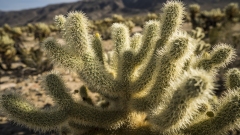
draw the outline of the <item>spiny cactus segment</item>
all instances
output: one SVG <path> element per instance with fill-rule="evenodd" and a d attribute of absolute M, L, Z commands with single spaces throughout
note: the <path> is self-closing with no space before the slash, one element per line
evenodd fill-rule
<path fill-rule="evenodd" d="M 102 49 L 101 37 L 98 33 L 94 35 L 89 34 L 88 27 L 89 21 L 82 12 L 71 12 L 66 16 L 60 15 L 55 17 L 56 26 L 61 29 L 62 36 L 66 42 L 66 45 L 61 45 L 53 38 L 46 39 L 43 43 L 44 48 L 53 59 L 64 67 L 77 72 L 84 84 L 79 91 L 75 91 L 83 101 L 76 101 L 68 91 L 67 87 L 59 74 L 53 73 L 48 74 L 43 80 L 43 87 L 49 94 L 57 105 L 47 110 L 42 110 L 34 106 L 19 95 L 13 94 L 6 94 L 2 95 L 1 104 L 2 108 L 8 116 L 17 122 L 35 130 L 39 130 L 46 131 L 54 129 L 67 133 L 79 134 L 85 131 L 85 134 L 123 134 L 152 135 L 163 134 L 206 135 L 223 134 L 232 129 L 239 128 L 240 100 L 240 89 L 239 87 L 240 71 L 236 68 L 228 70 L 225 77 L 227 92 L 219 99 L 214 92 L 216 88 L 216 77 L 218 69 L 224 67 L 234 59 L 235 55 L 235 50 L 230 46 L 226 44 L 217 44 L 211 52 L 197 53 L 198 43 L 187 34 L 180 29 L 184 13 L 184 8 L 182 3 L 178 1 L 169 1 L 164 4 L 161 21 L 152 20 L 145 23 L 142 35 L 137 33 L 130 37 L 129 28 L 125 25 L 121 23 L 114 23 L 111 28 L 111 35 L 113 42 L 114 49 L 110 54 L 106 55 Z M 96 105 L 89 95 L 89 92 L 95 92 L 99 94 L 99 101 Z"/>

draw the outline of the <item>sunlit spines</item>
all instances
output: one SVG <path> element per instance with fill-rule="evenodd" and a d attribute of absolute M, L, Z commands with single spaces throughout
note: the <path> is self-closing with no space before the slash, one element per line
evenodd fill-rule
<path fill-rule="evenodd" d="M 160 102 L 164 100 L 162 95 L 167 87 L 170 85 L 170 81 L 175 79 L 183 69 L 184 61 L 186 61 L 189 56 L 190 56 L 191 52 L 191 44 L 189 44 L 188 38 L 183 36 L 176 36 L 169 45 L 169 47 L 164 51 L 163 51 L 157 55 L 159 55 L 157 59 L 160 62 L 156 65 L 159 65 L 158 68 L 157 76 L 150 79 L 154 79 L 157 81 L 152 81 L 155 83 L 150 86 L 152 87 L 149 93 L 144 97 L 142 97 L 138 99 L 134 99 L 133 102 L 133 106 L 135 106 L 137 110 L 145 110 L 145 111 L 153 107 L 156 107 Z M 147 104 L 151 104 L 151 106 L 147 106 Z M 176 64 L 181 63 L 183 63 L 179 65 Z M 154 70 L 149 70 L 154 72 Z M 146 86 L 149 83 L 147 82 Z M 150 69 L 145 69 L 148 70 Z"/>
<path fill-rule="evenodd" d="M 65 35 L 64 37 L 66 41 L 71 49 L 71 51 L 75 52 L 75 54 L 81 57 L 82 57 L 87 54 L 91 56 L 92 55 L 89 47 L 90 41 L 88 30 L 88 20 L 82 12 L 69 12 L 64 25 L 65 31 Z"/>
<path fill-rule="evenodd" d="M 161 19 L 161 28 L 160 35 L 161 39 L 160 41 L 162 42 L 158 42 L 157 47 L 158 49 L 165 45 L 169 39 L 179 28 L 182 23 L 182 21 L 184 13 L 184 8 L 182 3 L 178 1 L 168 1 L 164 4 L 163 11 L 163 15 Z"/>
<path fill-rule="evenodd" d="M 94 60 L 94 61 L 90 59 L 87 61 L 90 63 L 85 63 L 85 68 L 84 66 L 83 70 L 78 72 L 79 76 L 83 82 L 85 82 L 87 87 L 93 92 L 97 92 L 106 96 L 113 97 L 119 96 L 122 91 L 121 90 L 121 84 L 120 84 L 115 80 L 114 80 L 112 75 L 104 69 L 104 66 L 99 64 Z"/>
<path fill-rule="evenodd" d="M 69 68 L 77 71 L 81 71 L 83 68 L 84 64 L 81 58 L 78 57 L 68 52 L 61 47 L 54 38 L 48 38 L 42 43 L 43 45 L 43 47 L 46 51 L 53 59 L 55 61 L 67 68 Z"/>
<path fill-rule="evenodd" d="M 142 44 L 139 51 L 136 55 L 133 62 L 134 62 L 133 65 L 137 65 L 142 64 L 143 61 L 147 63 L 149 62 L 149 58 L 153 57 L 153 54 L 156 48 L 156 41 L 158 40 L 159 36 L 159 30 L 160 32 L 159 26 L 159 22 L 157 21 L 148 21 L 145 25 L 143 30 L 142 43 Z"/>
<path fill-rule="evenodd" d="M 131 78 L 132 80 L 132 74 L 133 76 L 132 71 L 131 73 L 133 67 L 132 66 L 132 62 L 134 57 L 133 52 L 129 51 L 127 51 L 123 53 L 122 64 L 122 71 L 118 71 L 123 73 L 118 74 L 123 76 L 121 78 L 121 83 L 123 83 L 123 85 L 122 86 L 126 88 L 127 88 L 126 91 L 130 91 L 128 90 L 129 88 L 131 82 L 132 84 Z"/>
<path fill-rule="evenodd" d="M 225 134 L 230 130 L 234 128 L 238 127 L 239 120 L 240 104 L 239 90 L 230 90 L 226 93 L 224 98 L 223 96 L 220 102 L 222 104 L 219 106 L 215 116 L 208 119 L 195 124 L 187 128 L 184 132 L 186 134 L 203 135 L 201 134 L 212 135 Z"/>
<path fill-rule="evenodd" d="M 225 76 L 225 85 L 227 89 L 236 89 L 240 88 L 240 72 L 237 68 L 233 68 L 233 69 L 228 70 Z"/>
<path fill-rule="evenodd" d="M 124 24 L 118 23 L 114 23 L 111 27 L 111 35 L 113 42 L 114 45 L 112 61 L 113 62 L 112 67 L 113 65 L 113 71 L 114 69 L 117 75 L 117 80 L 121 80 L 122 74 L 122 68 L 123 58 L 122 60 L 123 54 L 124 52 L 130 49 L 130 42 L 129 29 Z"/>
<path fill-rule="evenodd" d="M 35 107 L 30 103 L 26 101 L 26 100 L 19 96 L 10 94 L 11 95 L 3 95 L 2 98 L 1 102 L 1 106 L 3 106 L 5 113 L 6 113 L 13 119 L 18 123 L 24 124 L 25 125 L 30 128 L 37 130 L 44 131 L 51 131 L 49 130 L 60 128 L 61 125 L 65 122 L 68 117 L 68 114 L 62 109 L 58 109 L 57 107 L 48 109 L 49 110 L 41 110 Z"/>
<path fill-rule="evenodd" d="M 111 74 L 112 74 L 113 78 L 115 79 L 117 75 L 116 70 L 116 68 L 114 66 L 114 52 L 112 51 L 108 51 L 103 53 L 104 65 L 105 69 Z"/>
<path fill-rule="evenodd" d="M 152 57 L 149 63 L 143 71 L 138 74 L 134 74 L 134 77 L 132 83 L 130 87 L 130 91 L 128 91 L 132 93 L 132 98 L 131 102 L 130 102 L 133 109 L 142 112 L 142 111 L 146 111 L 152 106 L 149 106 L 149 105 L 151 101 L 152 95 L 154 95 L 154 93 L 151 93 L 154 86 L 157 80 L 155 79 L 157 79 L 160 68 L 160 63 L 158 58 L 154 57 Z M 146 79 L 141 79 L 144 78 Z"/>
<path fill-rule="evenodd" d="M 213 63 L 215 67 L 226 67 L 226 64 L 227 66 L 230 62 L 234 61 L 233 60 L 236 56 L 236 52 L 234 48 L 229 45 L 225 44 L 220 44 L 216 46 L 213 49 L 213 53 L 211 59 L 211 60 Z"/>
<path fill-rule="evenodd" d="M 66 18 L 62 15 L 59 15 L 55 16 L 54 20 L 55 24 L 59 29 L 64 30 L 64 25 L 66 21 Z"/>
<path fill-rule="evenodd" d="M 136 33 L 131 37 L 130 42 L 130 48 L 132 48 L 132 50 L 136 53 L 138 53 L 140 48 L 142 44 L 142 34 L 138 33 Z"/>
<path fill-rule="evenodd" d="M 60 105 L 60 108 L 64 108 L 66 111 L 70 109 L 71 109 L 71 104 L 74 102 L 72 98 L 68 92 L 67 93 L 67 89 L 62 79 L 59 75 L 55 73 L 51 73 L 44 77 L 43 83 L 43 86 L 51 96 L 58 105 Z"/>
<path fill-rule="evenodd" d="M 159 52 L 160 63 L 160 70 L 158 76 L 159 77 L 157 82 L 156 87 L 160 88 L 162 90 L 168 86 L 169 84 L 164 82 L 168 82 L 171 80 L 175 79 L 183 69 L 182 69 L 184 65 L 183 63 L 188 59 L 191 54 L 192 50 L 189 48 L 191 48 L 191 44 L 189 44 L 189 39 L 183 36 L 177 36 L 169 43 L 169 47 L 163 52 Z M 163 77 L 164 79 L 159 79 Z"/>
<path fill-rule="evenodd" d="M 136 52 L 134 52 L 134 57 L 132 61 L 132 67 L 131 71 L 134 76 L 133 80 L 135 80 L 139 79 L 138 77 L 142 76 L 142 73 L 145 72 L 146 68 L 150 64 L 155 64 L 155 58 L 153 58 L 155 53 L 157 39 L 159 39 L 159 22 L 155 21 L 148 21 L 145 25 L 143 30 L 143 34 L 141 40 L 141 44 L 137 49 L 139 50 Z M 133 51 L 135 51 L 134 49 Z M 150 63 L 151 62 L 153 63 Z"/>
<path fill-rule="evenodd" d="M 100 63 L 104 64 L 103 55 L 102 45 L 101 41 L 102 41 L 101 37 L 99 33 L 95 33 L 95 34 L 92 38 L 92 45 L 91 43 L 93 51 L 97 60 L 99 60 Z"/>
<path fill-rule="evenodd" d="M 134 74 L 134 72 L 132 78 L 132 83 L 130 87 L 130 92 L 137 93 L 143 90 L 147 87 L 149 87 L 149 85 L 153 85 L 155 81 L 151 81 L 154 80 L 155 80 L 157 76 L 157 74 L 159 70 L 160 65 L 158 64 L 161 62 L 156 62 L 156 59 L 158 58 L 152 57 L 149 63 L 146 67 L 144 71 L 143 69 L 143 72 L 139 72 L 139 71 Z M 146 78 L 144 79 L 141 78 Z M 149 84 L 150 83 L 152 84 Z"/>
<path fill-rule="evenodd" d="M 115 50 L 117 54 L 121 56 L 126 49 L 127 51 L 130 47 L 130 40 L 129 31 L 128 27 L 123 24 L 119 23 L 114 23 L 111 27 L 112 32 L 111 35 L 114 45 L 115 48 L 113 49 Z"/>
<path fill-rule="evenodd" d="M 104 93 L 107 95 L 115 95 L 115 96 L 119 94 L 116 90 L 117 84 L 112 78 L 108 72 L 104 69 L 103 65 L 99 65 L 98 63 L 99 62 L 94 59 L 89 58 L 87 61 L 89 63 L 83 62 L 81 58 L 68 52 L 58 45 L 56 41 L 52 38 L 50 38 L 45 40 L 43 44 L 45 47 L 46 51 L 50 54 L 53 59 L 65 67 L 72 69 L 76 71 L 80 74 L 80 77 L 83 81 L 88 83 L 87 86 L 91 88 L 91 90 L 95 91 L 96 92 Z M 87 56 L 85 59 L 86 60 Z"/>
<path fill-rule="evenodd" d="M 210 52 L 210 56 L 206 58 L 201 59 L 196 63 L 196 67 L 204 69 L 209 71 L 215 68 L 225 67 L 228 64 L 235 58 L 236 54 L 235 50 L 230 46 L 225 44 L 219 44 L 214 47 L 212 52 Z"/>
<path fill-rule="evenodd" d="M 179 77 L 179 78 L 172 81 L 171 86 L 166 89 L 166 92 L 163 97 L 167 97 L 167 99 L 165 98 L 165 104 L 163 107 L 162 105 L 158 108 L 153 110 L 153 115 L 149 117 L 152 124 L 153 122 L 156 126 L 155 128 L 161 132 L 163 131 L 166 132 L 173 133 L 180 130 L 185 128 L 191 124 L 191 121 L 195 115 L 199 113 L 199 106 L 204 103 L 208 103 L 207 101 L 212 98 L 214 86 L 212 75 L 208 73 L 203 70 L 194 70 L 190 69 L 192 70 L 188 72 L 184 72 L 183 76 Z"/>
<path fill-rule="evenodd" d="M 185 61 L 187 61 L 192 54 L 193 50 L 193 45 L 189 42 L 190 38 L 187 35 L 183 34 L 179 34 L 181 35 L 176 35 L 171 41 L 168 46 L 164 47 L 167 49 L 164 51 L 159 53 L 160 67 L 159 66 L 160 69 L 158 73 L 158 77 L 156 78 L 156 82 L 152 90 L 152 93 L 154 93 L 158 96 L 153 95 L 155 102 L 151 103 L 153 107 L 154 106 L 158 104 L 155 103 L 161 103 L 164 99 L 163 95 L 162 95 L 167 87 L 169 87 L 171 81 L 176 79 L 181 73 L 183 70 L 184 65 Z"/>

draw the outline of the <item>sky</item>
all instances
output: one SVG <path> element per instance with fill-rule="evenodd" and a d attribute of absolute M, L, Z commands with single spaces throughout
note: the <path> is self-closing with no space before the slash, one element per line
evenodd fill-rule
<path fill-rule="evenodd" d="M 40 7 L 43 7 L 50 4 L 64 3 L 68 3 L 76 1 L 79 1 L 77 0 L 0 0 L 0 11 L 15 11 L 24 9 L 28 9 Z"/>

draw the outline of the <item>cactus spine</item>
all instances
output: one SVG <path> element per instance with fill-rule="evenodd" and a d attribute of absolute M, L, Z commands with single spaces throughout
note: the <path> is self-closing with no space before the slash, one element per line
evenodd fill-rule
<path fill-rule="evenodd" d="M 54 129 L 78 134 L 82 130 L 88 130 L 87 134 L 180 134 L 220 134 L 225 132 L 230 129 L 239 128 L 239 114 L 240 110 L 239 105 L 240 101 L 239 92 L 239 69 L 230 69 L 226 75 L 226 86 L 229 90 L 221 101 L 215 100 L 216 96 L 214 95 L 216 71 L 231 62 L 235 55 L 234 49 L 228 45 L 222 44 L 217 45 L 208 55 L 197 56 L 195 52 L 197 44 L 190 36 L 180 30 L 184 11 L 183 3 L 176 1 L 168 1 L 164 6 L 163 10 L 164 14 L 160 22 L 156 21 L 150 21 L 145 24 L 143 34 L 138 33 L 130 38 L 128 29 L 124 24 L 118 23 L 114 23 L 111 28 L 112 32 L 112 38 L 114 45 L 113 53 L 106 58 L 103 54 L 101 43 L 101 39 L 99 34 L 92 36 L 88 33 L 88 21 L 84 14 L 80 12 L 70 12 L 66 18 L 62 15 L 55 17 L 57 27 L 61 29 L 61 32 L 66 42 L 66 46 L 61 46 L 54 38 L 49 38 L 44 41 L 43 45 L 48 53 L 57 62 L 67 68 L 77 72 L 85 84 L 80 88 L 80 95 L 83 99 L 83 102 L 75 101 L 68 92 L 64 82 L 58 74 L 52 73 L 46 76 L 43 82 L 45 90 L 48 91 L 57 105 L 49 110 L 41 110 L 33 106 L 18 95 L 12 94 L 6 94 L 2 96 L 1 104 L 6 113 L 14 120 L 31 128 L 43 130 L 44 131 Z M 87 90 L 99 93 L 105 103 L 98 105 L 94 105 L 88 95 Z"/>

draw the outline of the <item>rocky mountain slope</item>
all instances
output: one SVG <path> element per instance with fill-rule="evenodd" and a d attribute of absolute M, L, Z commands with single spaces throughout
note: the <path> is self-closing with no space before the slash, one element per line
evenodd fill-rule
<path fill-rule="evenodd" d="M 6 23 L 13 26 L 24 25 L 28 23 L 37 22 L 42 22 L 51 23 L 55 15 L 60 14 L 66 14 L 71 11 L 78 10 L 82 11 L 87 14 L 90 19 L 99 19 L 110 16 L 113 14 L 121 14 L 125 16 L 130 15 L 145 14 L 149 12 L 158 12 L 162 5 L 166 0 L 82 0 L 77 2 L 60 4 L 49 5 L 45 7 L 41 8 L 37 8 L 18 11 L 12 11 L 6 12 L 0 11 L 0 27 Z M 217 7 L 222 8 L 231 2 L 237 2 L 240 4 L 240 0 L 210 0 L 206 1 L 200 0 L 182 0 L 186 5 L 194 3 L 197 3 L 201 5 L 202 10 L 208 10 L 212 8 L 216 8 Z"/>

